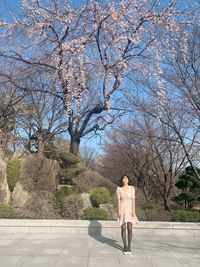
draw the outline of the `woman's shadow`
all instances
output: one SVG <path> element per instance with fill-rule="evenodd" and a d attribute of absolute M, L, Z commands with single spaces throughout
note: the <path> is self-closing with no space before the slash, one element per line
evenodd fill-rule
<path fill-rule="evenodd" d="M 113 247 L 122 251 L 123 249 L 123 247 L 116 243 L 119 242 L 113 239 L 109 238 L 108 238 L 102 235 L 102 226 L 100 222 L 96 220 L 90 220 L 90 223 L 88 227 L 88 233 L 91 237 L 100 242 L 104 244 L 108 244 L 109 246 Z"/>

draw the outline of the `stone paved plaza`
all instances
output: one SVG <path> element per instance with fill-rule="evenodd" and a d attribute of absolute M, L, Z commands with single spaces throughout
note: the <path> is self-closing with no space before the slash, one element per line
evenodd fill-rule
<path fill-rule="evenodd" d="M 52 229 L 45 233 L 40 233 L 35 230 L 27 232 L 17 229 L 15 232 L 12 228 L 0 227 L 0 267 L 29 267 L 34 266 L 49 267 L 53 266 L 60 267 L 69 267 L 73 266 L 88 267 L 98 267 L 102 266 L 107 267 L 129 266 L 140 267 L 181 267 L 185 266 L 190 267 L 200 267 L 200 239 L 199 230 L 183 229 L 176 229 L 172 231 L 170 229 L 148 228 L 133 228 L 132 251 L 132 255 L 124 255 L 122 252 L 122 242 L 120 234 L 120 227 L 116 231 L 93 234 L 89 231 L 86 233 L 76 233 L 76 230 L 64 233 L 57 233 Z"/>

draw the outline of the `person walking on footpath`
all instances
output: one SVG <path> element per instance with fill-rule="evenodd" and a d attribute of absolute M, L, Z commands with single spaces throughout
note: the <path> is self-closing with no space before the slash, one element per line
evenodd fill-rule
<path fill-rule="evenodd" d="M 121 228 L 121 236 L 123 241 L 124 247 L 123 253 L 126 255 L 131 253 L 132 232 L 132 224 L 134 223 L 138 223 L 139 221 L 136 215 L 135 210 L 135 190 L 133 186 L 129 185 L 130 180 L 128 175 L 122 175 L 120 181 L 120 186 L 118 186 L 116 190 L 118 202 L 117 208 L 118 218 Z M 126 228 L 128 232 L 128 245 L 127 243 L 126 232 Z"/>

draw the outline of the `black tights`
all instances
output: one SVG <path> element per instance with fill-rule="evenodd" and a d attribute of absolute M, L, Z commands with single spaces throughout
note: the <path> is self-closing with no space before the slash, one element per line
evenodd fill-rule
<path fill-rule="evenodd" d="M 127 222 L 128 238 L 128 249 L 131 250 L 132 233 L 132 224 L 131 222 Z M 124 245 L 124 249 L 127 248 L 126 237 L 126 223 L 124 223 L 121 227 L 121 234 Z"/>

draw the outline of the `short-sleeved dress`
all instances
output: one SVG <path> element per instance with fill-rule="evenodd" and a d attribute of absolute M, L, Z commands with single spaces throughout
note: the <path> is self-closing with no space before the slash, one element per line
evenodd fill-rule
<path fill-rule="evenodd" d="M 136 215 L 133 217 L 131 213 L 132 211 L 132 199 L 135 198 L 135 190 L 133 186 L 128 186 L 128 190 L 126 191 L 121 187 L 117 187 L 116 194 L 117 192 L 117 198 L 121 200 L 121 215 L 119 219 L 118 217 L 118 221 L 120 222 L 120 226 L 121 225 L 127 222 L 138 223 L 139 221 Z"/>

